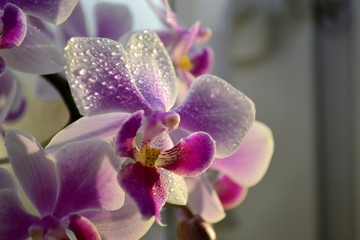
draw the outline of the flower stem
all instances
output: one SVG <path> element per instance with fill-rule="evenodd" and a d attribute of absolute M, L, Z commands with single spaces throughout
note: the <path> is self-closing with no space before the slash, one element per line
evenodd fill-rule
<path fill-rule="evenodd" d="M 81 117 L 81 116 L 72 97 L 71 93 L 70 88 L 66 79 L 59 74 L 49 74 L 45 75 L 41 76 L 46 79 L 53 87 L 55 87 L 61 96 L 70 114 L 70 117 L 69 124 L 75 121 Z"/>

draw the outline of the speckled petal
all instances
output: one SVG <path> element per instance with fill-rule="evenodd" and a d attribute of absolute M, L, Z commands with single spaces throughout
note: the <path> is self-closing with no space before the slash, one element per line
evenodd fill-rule
<path fill-rule="evenodd" d="M 75 214 L 73 214 L 69 216 L 70 222 L 68 228 L 73 232 L 76 237 L 77 240 L 101 240 L 101 237 L 96 227 L 90 220 L 85 217 Z"/>
<path fill-rule="evenodd" d="M 134 151 L 136 148 L 136 144 L 135 142 L 137 133 L 141 126 L 141 124 L 143 117 L 143 111 L 138 111 L 127 118 L 124 122 L 119 131 L 117 135 L 115 144 L 117 152 L 120 156 L 125 157 L 129 157 L 134 159 Z"/>
<path fill-rule="evenodd" d="M 56 200 L 58 188 L 57 172 L 55 162 L 49 159 L 38 142 L 31 136 L 20 131 L 10 130 L 5 134 L 5 144 L 9 157 L 11 165 L 17 178 L 21 184 L 25 192 L 31 201 L 42 216 L 48 215 L 52 210 Z"/>
<path fill-rule="evenodd" d="M 121 44 L 113 40 L 100 38 L 71 38 L 68 43 L 65 49 L 66 69 L 66 73 L 74 99 L 80 111 L 83 115 L 91 115 L 99 113 L 105 113 L 113 111 L 121 111 L 132 112 L 143 109 L 146 112 L 151 112 L 151 108 L 132 81 L 130 73 L 127 67 L 127 58 L 126 53 Z"/>
<path fill-rule="evenodd" d="M 211 166 L 214 160 L 215 154 L 215 144 L 214 140 L 210 136 L 210 135 L 204 132 L 197 132 L 192 134 L 186 138 L 181 139 L 174 147 L 161 153 L 156 161 L 156 166 L 160 166 L 168 170 L 181 176 L 196 176 L 202 173 Z"/>
<path fill-rule="evenodd" d="M 15 191 L 8 189 L 2 189 L 0 192 L 0 239 L 4 240 L 11 239 L 27 239 L 28 235 L 28 230 L 29 226 L 39 220 L 38 218 L 27 213 L 21 203 Z"/>
<path fill-rule="evenodd" d="M 95 12 L 97 28 L 97 34 L 96 36 L 100 37 L 109 38 L 114 40 L 118 40 L 123 34 L 131 30 L 132 23 L 132 19 L 131 14 L 129 9 L 126 5 L 122 4 L 114 3 L 98 3 L 95 7 Z"/>
<path fill-rule="evenodd" d="M 167 203 L 178 205 L 186 205 L 188 198 L 188 192 L 186 184 L 184 178 L 171 172 L 167 170 L 162 168 L 158 168 L 158 170 L 163 177 L 167 187 L 168 194 Z"/>
<path fill-rule="evenodd" d="M 210 223 L 215 223 L 221 221 L 225 217 L 225 213 L 221 201 L 220 201 L 216 192 L 208 181 L 204 176 L 200 176 L 195 178 L 186 178 L 186 181 L 189 193 L 188 206 L 194 215 L 199 215 L 206 221 Z"/>
<path fill-rule="evenodd" d="M 237 150 L 246 134 L 255 120 L 255 107 L 253 102 L 241 92 L 233 87 L 225 81 L 213 75 L 202 75 L 195 80 L 191 86 L 184 103 L 177 107 L 174 111 L 178 112 L 181 118 L 180 127 L 194 132 L 199 131 L 207 132 L 216 142 L 216 157 L 225 157 L 231 155 Z"/>
<path fill-rule="evenodd" d="M 49 143 L 46 147 L 46 152 L 52 152 L 62 146 L 66 144 L 71 142 L 88 140 L 95 139 L 100 139 L 110 143 L 113 143 L 123 123 L 131 114 L 125 113 L 119 113 L 115 112 L 115 113 L 102 114 L 88 117 L 86 116 L 81 118 L 56 134 Z"/>
<path fill-rule="evenodd" d="M 82 213 L 83 216 L 85 216 L 96 226 L 104 240 L 109 240 L 118 239 L 120 235 L 122 239 L 140 239 L 148 230 L 154 222 L 155 218 L 154 217 L 148 218 L 144 218 L 142 214 L 140 213 L 136 204 L 127 194 L 125 200 L 123 207 L 118 210 L 112 211 L 94 211 Z"/>
<path fill-rule="evenodd" d="M 25 15 L 20 8 L 12 4 L 6 4 L 1 19 L 3 27 L 2 32 L 0 39 L 0 48 L 11 48 L 17 46 L 21 44 L 25 37 L 27 28 Z"/>
<path fill-rule="evenodd" d="M 0 0 L 0 7 L 4 7 L 5 3 L 12 3 L 20 7 L 24 11 L 29 14 L 35 16 L 44 20 L 59 24 L 65 21 L 69 16 L 72 12 L 75 6 L 78 2 L 78 0 L 40 0 L 42 1 L 36 0 Z"/>
<path fill-rule="evenodd" d="M 130 68 L 136 84 L 142 94 L 155 110 L 169 110 L 173 105 L 176 99 L 176 87 L 175 83 L 176 77 L 172 62 L 165 48 L 156 33 L 152 31 L 146 30 L 145 31 L 133 34 L 128 43 L 127 48 L 129 59 Z"/>
<path fill-rule="evenodd" d="M 52 214 L 59 218 L 63 217 L 71 213 L 89 209 L 96 209 L 117 210 L 123 205 L 124 199 L 124 193 L 117 181 L 117 174 L 120 164 L 115 153 L 110 145 L 105 142 L 98 140 L 93 140 L 89 141 L 77 142 L 66 145 L 55 154 L 59 171 L 60 188 L 56 205 Z"/>
<path fill-rule="evenodd" d="M 147 167 L 143 166 L 140 162 L 135 162 L 137 163 L 131 164 L 131 163 L 122 168 L 119 174 L 118 178 L 121 185 L 125 190 L 133 199 L 136 203 L 143 216 L 148 218 L 154 216 L 156 217 L 159 222 L 160 218 L 160 212 L 165 203 L 167 199 L 167 188 L 164 180 L 160 174 L 155 167 Z"/>
<path fill-rule="evenodd" d="M 239 149 L 232 155 L 226 158 L 217 160 L 212 166 L 212 168 L 230 177 L 233 181 L 237 182 L 237 184 L 249 187 L 255 185 L 262 179 L 266 172 L 270 163 L 274 149 L 274 139 L 270 128 L 261 122 L 256 121 L 250 129 Z"/>
<path fill-rule="evenodd" d="M 248 190 L 246 187 L 239 185 L 224 175 L 218 178 L 213 184 L 213 186 L 217 193 L 221 202 L 223 205 L 225 209 L 231 209 L 237 207 L 245 198 L 247 194 Z"/>
<path fill-rule="evenodd" d="M 63 71 L 63 67 L 64 63 L 62 55 L 54 44 L 55 43 L 50 42 L 48 38 L 36 28 L 28 24 L 27 29 L 27 33 L 23 41 L 20 46 L 9 49 L 1 49 L 0 54 L 1 56 L 9 67 L 22 72 L 38 74 L 47 74 L 59 72 Z"/>
<path fill-rule="evenodd" d="M 5 189 L 11 189 L 15 190 L 16 188 L 16 184 L 12 175 L 5 169 L 0 167 L 0 190 Z"/>

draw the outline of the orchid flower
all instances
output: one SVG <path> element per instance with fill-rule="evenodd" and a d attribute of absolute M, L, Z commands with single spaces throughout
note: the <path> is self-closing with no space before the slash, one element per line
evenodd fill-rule
<path fill-rule="evenodd" d="M 119 183 L 125 190 L 135 201 L 139 207 L 141 213 L 146 217 L 155 216 L 160 221 L 160 211 L 165 203 L 168 199 L 168 185 L 175 182 L 179 182 L 178 176 L 194 177 L 205 171 L 213 162 L 214 158 L 215 144 L 213 140 L 207 133 L 201 132 L 197 132 L 192 134 L 188 137 L 181 140 L 173 147 L 166 149 L 173 144 L 167 137 L 169 135 L 155 135 L 151 138 L 147 138 L 148 134 L 145 128 L 144 137 L 142 141 L 140 149 L 135 145 L 135 139 L 140 128 L 143 117 L 143 111 L 138 111 L 133 114 L 125 121 L 120 130 L 115 145 L 120 156 L 132 158 L 135 162 L 128 164 L 121 169 L 119 173 Z M 184 192 L 186 195 L 183 202 L 176 201 L 177 204 L 185 205 L 187 198 L 187 191 L 176 186 L 170 188 L 170 192 L 178 191 L 178 199 Z M 174 124 L 178 123 L 173 119 Z"/>
<path fill-rule="evenodd" d="M 158 31 L 159 36 L 170 53 L 171 58 L 181 78 L 183 78 L 189 87 L 196 77 L 210 72 L 214 61 L 214 54 L 212 49 L 208 46 L 201 46 L 207 42 L 211 35 L 211 30 L 200 25 L 200 22 L 197 22 L 187 29 L 180 24 L 176 16 L 175 12 L 173 12 L 167 0 L 162 0 L 165 10 L 162 9 L 154 4 L 151 0 L 147 0 L 149 4 L 162 21 L 170 30 Z"/>
<path fill-rule="evenodd" d="M 216 159 L 215 163 L 210 168 L 211 171 L 206 174 L 211 177 L 208 179 L 204 177 L 193 179 L 186 179 L 189 190 L 189 200 L 188 205 L 192 212 L 199 215 L 208 222 L 214 223 L 220 221 L 225 215 L 223 208 L 227 209 L 231 209 L 239 205 L 246 197 L 249 188 L 257 184 L 264 176 L 268 168 L 274 149 L 274 143 L 272 133 L 269 127 L 260 122 L 256 121 L 251 128 L 240 147 L 233 155 L 222 159 Z M 211 180 L 213 176 L 216 170 L 215 179 Z M 198 196 L 201 191 L 201 197 Z"/>
<path fill-rule="evenodd" d="M 37 29 L 27 22 L 25 14 L 29 14 L 43 20 L 58 24 L 62 23 L 70 14 L 79 0 L 65 0 L 37 1 L 33 0 L 29 1 L 21 0 L 0 0 L 1 18 L 0 23 L 1 27 L 0 48 L 0 76 L 4 74 L 7 66 L 16 70 L 29 73 L 45 74 L 63 71 L 63 59 L 60 53 L 49 39 Z M 25 102 L 24 97 L 20 106 L 17 98 L 13 98 L 14 95 L 19 96 L 21 95 L 19 80 L 13 83 L 7 83 L 10 87 L 2 89 L 1 95 L 2 101 L 6 102 L 0 111 L 0 126 L 4 120 L 13 118 L 15 116 L 6 116 L 7 114 L 14 113 L 14 111 L 9 112 L 9 105 L 12 109 L 17 108 L 21 110 L 20 112 L 24 110 Z M 8 80 L 0 80 L 5 84 Z M 13 76 L 7 69 L 7 74 Z M 2 77 L 9 79 L 9 75 Z M 15 113 L 16 117 L 22 115 Z"/>
<path fill-rule="evenodd" d="M 253 122 L 255 117 L 255 108 L 253 102 L 242 93 L 223 80 L 213 75 L 203 75 L 197 78 L 191 86 L 186 99 L 178 106 L 171 110 L 176 98 L 175 72 L 170 57 L 155 32 L 146 30 L 131 36 L 126 49 L 119 43 L 110 39 L 94 38 L 72 38 L 65 49 L 66 73 L 73 97 L 81 114 L 87 116 L 118 111 L 133 112 L 142 109 L 147 120 L 145 128 L 149 139 L 165 130 L 171 131 L 172 121 L 179 121 L 179 128 L 192 132 L 202 131 L 208 133 L 216 142 L 216 157 L 223 157 L 229 156 L 236 151 Z"/>
<path fill-rule="evenodd" d="M 19 198 L 14 181 L 8 172 L 0 167 L 0 239 L 25 239 L 29 237 L 33 239 L 73 239 L 71 235 L 79 239 L 115 239 L 122 229 L 125 237 L 137 238 L 144 234 L 151 225 L 154 220 L 144 220 L 137 214 L 133 212 L 134 207 L 129 199 L 124 199 L 124 193 L 117 181 L 117 174 L 120 163 L 113 149 L 106 143 L 100 140 L 95 140 L 74 143 L 64 146 L 52 155 L 47 154 L 41 147 L 38 142 L 29 135 L 18 131 L 8 131 L 5 138 L 6 146 L 12 168 L 24 191 L 36 209 L 37 215 L 25 210 Z M 133 220 L 132 224 L 137 224 L 138 229 L 127 225 L 129 220 Z M 127 209 L 121 209 L 125 202 Z M 103 227 L 110 222 L 113 222 L 107 227 Z M 122 217 L 129 217 L 123 220 Z"/>

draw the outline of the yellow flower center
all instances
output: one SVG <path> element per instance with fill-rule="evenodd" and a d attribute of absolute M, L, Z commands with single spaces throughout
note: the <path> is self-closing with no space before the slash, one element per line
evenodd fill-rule
<path fill-rule="evenodd" d="M 141 149 L 136 151 L 135 154 L 135 160 L 139 161 L 144 165 L 148 167 L 150 167 L 154 166 L 157 159 L 161 152 L 160 149 L 150 147 L 148 144 L 145 144 Z"/>
<path fill-rule="evenodd" d="M 178 67 L 183 69 L 185 70 L 189 70 L 193 68 L 191 67 L 193 67 L 191 62 L 188 56 L 187 55 L 183 55 L 177 64 Z"/>

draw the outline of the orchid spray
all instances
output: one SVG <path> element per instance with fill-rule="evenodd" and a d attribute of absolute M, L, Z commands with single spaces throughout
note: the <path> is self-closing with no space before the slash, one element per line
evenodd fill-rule
<path fill-rule="evenodd" d="M 100 3 L 95 5 L 95 37 L 88 31 L 82 6 L 77 1 L 63 0 L 32 1 L 10 0 L 0 2 L 2 10 L 2 32 L 0 46 L 0 115 L 1 137 L 4 141 L 7 154 L 1 161 L 0 174 L 0 239 L 83 239 L 87 240 L 108 239 L 141 239 L 154 223 L 165 227 L 169 224 L 162 215 L 162 210 L 169 207 L 177 209 L 178 222 L 177 235 L 179 239 L 216 239 L 216 233 L 211 225 L 225 218 L 225 209 L 234 208 L 242 202 L 250 188 L 264 176 L 272 155 L 274 144 L 270 128 L 255 120 L 255 105 L 250 98 L 221 78 L 210 73 L 215 55 L 207 43 L 212 31 L 197 22 L 189 28 L 182 25 L 166 0 L 161 1 L 162 6 L 147 0 L 149 6 L 164 24 L 167 29 L 133 31 L 130 11 L 124 4 Z M 33 117 L 26 107 L 26 101 L 21 92 L 21 80 L 16 71 L 34 74 L 46 80 L 55 87 L 70 112 L 70 119 L 67 125 L 48 140 L 40 143 L 30 134 L 18 129 L 8 129 L 1 124 L 16 119 Z M 186 88 L 179 88 L 179 80 L 185 84 Z"/>

